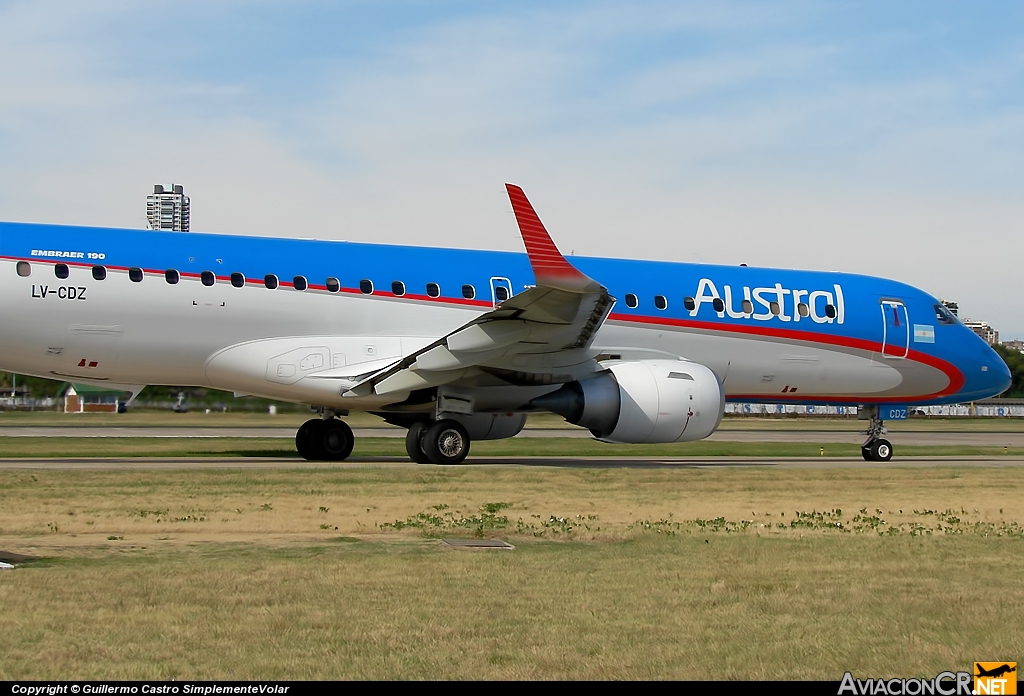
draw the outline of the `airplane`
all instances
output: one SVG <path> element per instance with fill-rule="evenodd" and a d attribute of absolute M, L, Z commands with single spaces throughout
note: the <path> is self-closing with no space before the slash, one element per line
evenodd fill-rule
<path fill-rule="evenodd" d="M 987 670 L 981 667 L 979 663 L 975 663 L 976 671 L 975 677 L 992 677 L 997 678 L 1016 671 L 1016 666 L 1011 667 L 1007 662 L 990 670 Z"/>
<path fill-rule="evenodd" d="M 911 406 L 972 401 L 998 394 L 1010 386 L 1010 371 L 998 355 L 933 296 L 897 281 L 846 273 L 565 256 L 560 253 L 521 187 L 505 184 L 527 254 L 363 243 L 0 222 L 0 367 L 7 371 L 122 389 L 136 395 L 146 385 L 193 385 L 309 405 L 319 413 L 296 431 L 296 449 L 305 459 L 342 461 L 353 451 L 353 433 L 341 416 L 365 410 L 407 430 L 406 449 L 413 462 L 456 465 L 466 458 L 473 440 L 510 438 L 521 431 L 529 413 L 552 412 L 590 430 L 597 440 L 621 443 L 687 442 L 707 438 L 721 423 L 725 402 L 856 405 L 868 425 L 861 455 L 870 462 L 892 458 L 885 420 L 904 417 Z"/>

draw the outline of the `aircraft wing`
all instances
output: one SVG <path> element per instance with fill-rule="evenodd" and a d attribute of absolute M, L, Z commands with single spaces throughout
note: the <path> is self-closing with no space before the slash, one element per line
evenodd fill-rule
<path fill-rule="evenodd" d="M 560 364 L 578 364 L 588 361 L 586 350 L 613 307 L 614 300 L 603 286 L 573 267 L 558 250 L 521 188 L 507 183 L 507 189 L 536 280 L 536 285 L 506 300 L 495 308 L 393 365 L 366 378 L 346 392 L 345 396 L 381 395 L 443 385 L 460 379 L 474 367 L 500 374 L 518 374 L 528 381 L 531 366 L 542 368 Z"/>

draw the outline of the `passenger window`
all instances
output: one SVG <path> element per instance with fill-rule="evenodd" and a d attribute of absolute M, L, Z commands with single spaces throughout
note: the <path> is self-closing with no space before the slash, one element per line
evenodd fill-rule
<path fill-rule="evenodd" d="M 689 311 L 693 311 L 696 307 L 695 299 L 692 297 L 684 297 L 684 305 L 685 309 Z"/>
<path fill-rule="evenodd" d="M 464 298 L 469 299 L 475 299 L 475 289 L 473 285 L 467 284 L 462 286 L 462 293 Z"/>
<path fill-rule="evenodd" d="M 833 305 L 827 304 L 825 307 L 825 313 L 828 318 L 835 318 L 837 314 L 836 309 Z"/>
<path fill-rule="evenodd" d="M 428 283 L 426 286 L 426 291 L 428 296 L 432 298 L 440 297 L 440 289 L 438 283 Z"/>
<path fill-rule="evenodd" d="M 307 279 L 304 276 L 298 275 L 293 278 L 293 285 L 294 289 L 300 291 L 304 291 L 307 289 L 308 285 Z"/>
<path fill-rule="evenodd" d="M 723 300 L 719 298 L 714 298 L 712 302 L 714 310 L 717 312 L 724 312 L 725 308 L 725 305 Z"/>
<path fill-rule="evenodd" d="M 168 284 L 176 284 L 179 282 L 180 278 L 179 272 L 173 269 L 169 269 L 165 271 L 165 279 Z"/>
<path fill-rule="evenodd" d="M 372 281 L 366 279 L 362 279 L 359 283 L 360 293 L 369 295 L 373 293 L 374 287 Z"/>
<path fill-rule="evenodd" d="M 668 304 L 666 296 L 659 295 L 655 295 L 654 301 L 656 308 L 660 310 L 665 310 Z"/>
<path fill-rule="evenodd" d="M 809 317 L 809 306 L 805 303 L 800 302 L 797 306 L 798 313 L 802 317 Z"/>
<path fill-rule="evenodd" d="M 133 267 L 128 270 L 129 279 L 133 282 L 137 283 L 143 281 L 144 274 L 141 268 Z"/>
<path fill-rule="evenodd" d="M 328 277 L 326 280 L 326 287 L 328 291 L 334 293 L 339 292 L 340 288 L 340 282 L 337 278 L 333 277 Z"/>
<path fill-rule="evenodd" d="M 264 283 L 266 288 L 271 289 L 275 289 L 279 287 L 279 281 L 277 276 L 273 274 L 267 274 L 264 279 Z"/>
<path fill-rule="evenodd" d="M 509 297 L 509 293 L 507 288 L 503 286 L 496 286 L 495 289 L 495 298 L 498 303 L 506 301 Z"/>
<path fill-rule="evenodd" d="M 62 279 L 68 278 L 69 274 L 69 268 L 66 264 L 61 263 L 54 265 L 54 272 L 56 277 Z"/>
<path fill-rule="evenodd" d="M 19 261 L 16 265 L 17 273 L 20 277 L 29 277 L 31 273 L 31 265 L 27 262 L 23 261 Z"/>
<path fill-rule="evenodd" d="M 627 307 L 632 308 L 636 308 L 638 305 L 638 299 L 636 295 L 631 293 L 625 294 L 625 300 Z"/>
<path fill-rule="evenodd" d="M 751 315 L 753 314 L 753 306 L 751 301 L 747 299 L 742 301 L 742 310 L 744 314 Z"/>
<path fill-rule="evenodd" d="M 231 274 L 230 281 L 232 286 L 238 288 L 244 287 L 245 283 L 245 276 L 241 273 L 236 272 Z"/>
<path fill-rule="evenodd" d="M 104 280 L 106 277 L 106 268 L 103 266 L 92 266 L 92 276 L 95 280 L 100 281 Z"/>
<path fill-rule="evenodd" d="M 405 292 L 406 292 L 404 283 L 401 281 L 392 281 L 392 293 L 396 296 L 404 296 Z"/>
<path fill-rule="evenodd" d="M 770 304 L 770 310 L 772 314 L 777 316 L 781 314 L 781 307 L 779 301 L 771 301 Z"/>
<path fill-rule="evenodd" d="M 204 286 L 213 286 L 215 283 L 215 276 L 213 272 L 207 270 L 200 273 L 201 281 Z"/>

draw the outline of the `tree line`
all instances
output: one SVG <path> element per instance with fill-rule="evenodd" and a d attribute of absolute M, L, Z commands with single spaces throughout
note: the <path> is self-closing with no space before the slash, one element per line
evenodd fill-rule
<path fill-rule="evenodd" d="M 1011 349 L 1001 345 L 992 346 L 1002 358 L 1007 365 L 1011 373 L 1012 379 L 1010 388 L 1000 396 L 1011 398 L 1024 398 L 1024 353 Z"/>

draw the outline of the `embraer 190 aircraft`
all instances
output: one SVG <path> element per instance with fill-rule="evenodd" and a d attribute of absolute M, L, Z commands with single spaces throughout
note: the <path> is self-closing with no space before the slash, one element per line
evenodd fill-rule
<path fill-rule="evenodd" d="M 464 460 L 474 439 L 504 439 L 520 432 L 530 412 L 550 411 L 588 429 L 602 441 L 626 443 L 684 442 L 705 438 L 718 428 L 726 401 L 857 405 L 868 423 L 864 459 L 888 460 L 892 455 L 883 420 L 905 416 L 909 406 L 975 400 L 1000 393 L 1010 385 L 1010 373 L 1001 358 L 932 296 L 899 282 L 852 274 L 596 258 L 565 258 L 557 249 L 521 188 L 506 185 L 528 254 L 322 241 L 8 223 L 0 223 L 0 367 L 6 371 L 123 389 L 136 394 L 147 384 L 202 386 L 310 405 L 322 414 L 298 428 L 296 448 L 307 459 L 344 460 L 353 450 L 353 432 L 338 416 L 366 410 L 407 429 L 407 453 L 418 463 L 454 464 Z"/>

